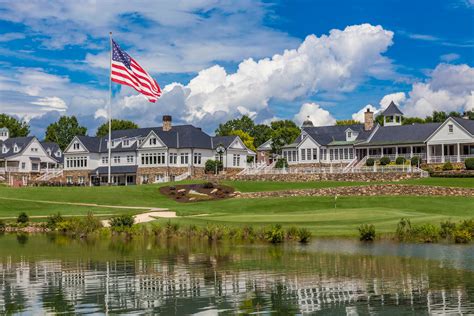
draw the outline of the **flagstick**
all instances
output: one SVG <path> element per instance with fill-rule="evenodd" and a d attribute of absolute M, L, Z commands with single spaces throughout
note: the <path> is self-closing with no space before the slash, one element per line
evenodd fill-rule
<path fill-rule="evenodd" d="M 110 65 L 109 80 L 109 95 L 108 114 L 109 122 L 108 149 L 108 185 L 111 185 L 111 147 L 112 149 L 111 142 L 111 117 L 112 113 L 111 109 L 112 89 L 111 70 L 112 72 L 112 49 L 113 51 L 112 44 L 112 32 L 109 33 L 110 53 L 110 62 L 109 67 Z"/>

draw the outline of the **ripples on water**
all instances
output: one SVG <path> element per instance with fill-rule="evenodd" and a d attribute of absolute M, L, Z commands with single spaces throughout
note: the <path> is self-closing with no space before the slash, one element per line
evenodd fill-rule
<path fill-rule="evenodd" d="M 369 314 L 463 314 L 474 313 L 474 246 L 406 245 L 379 243 L 369 246 L 357 242 L 334 240 L 317 241 L 307 246 L 292 244 L 277 246 L 257 244 L 252 245 L 212 244 L 182 240 L 176 241 L 136 241 L 132 243 L 104 241 L 88 242 L 71 240 L 61 237 L 34 236 L 29 238 L 7 235 L 0 238 L 0 314 L 19 313 L 37 315 L 48 313 L 83 314 L 143 314 L 182 315 L 193 314 L 206 315 L 244 313 L 302 314 L 307 313 L 360 315 Z"/>

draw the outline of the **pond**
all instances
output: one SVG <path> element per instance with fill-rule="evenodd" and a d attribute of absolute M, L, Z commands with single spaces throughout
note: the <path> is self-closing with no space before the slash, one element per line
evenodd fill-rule
<path fill-rule="evenodd" d="M 54 235 L 2 235 L 0 239 L 0 314 L 23 314 L 42 315 L 48 313 L 81 314 L 159 314 L 166 315 L 265 314 L 317 314 L 376 315 L 474 313 L 474 245 L 404 244 L 385 242 L 366 244 L 351 240 L 328 239 L 316 240 L 305 246 L 293 242 L 275 246 L 267 244 L 212 243 L 186 240 L 137 240 L 130 242 L 109 239 L 92 241 L 76 240 Z"/>

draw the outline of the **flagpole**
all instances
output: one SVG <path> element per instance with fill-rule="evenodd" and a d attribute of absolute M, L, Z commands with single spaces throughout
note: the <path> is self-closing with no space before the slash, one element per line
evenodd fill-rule
<path fill-rule="evenodd" d="M 111 148 L 112 150 L 111 141 L 111 123 L 112 119 L 111 117 L 112 113 L 111 109 L 112 89 L 112 82 L 111 78 L 112 66 L 112 49 L 113 51 L 112 42 L 112 32 L 109 32 L 110 55 L 109 72 L 109 92 L 108 117 L 109 121 L 108 136 L 108 185 L 111 185 Z"/>

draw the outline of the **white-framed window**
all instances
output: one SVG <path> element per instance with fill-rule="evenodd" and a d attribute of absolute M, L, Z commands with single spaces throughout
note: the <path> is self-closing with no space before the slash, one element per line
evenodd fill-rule
<path fill-rule="evenodd" d="M 130 145 L 130 141 L 127 139 L 125 140 L 123 140 L 122 143 L 124 147 L 128 147 Z"/>
<path fill-rule="evenodd" d="M 194 165 L 200 165 L 201 163 L 202 158 L 202 154 L 200 153 L 194 153 L 194 162 L 193 160 Z"/>
<path fill-rule="evenodd" d="M 347 137 L 350 139 L 352 136 L 352 132 L 350 131 L 347 132 Z"/>
<path fill-rule="evenodd" d="M 292 150 L 293 158 L 292 156 L 293 160 L 293 161 L 297 161 L 298 159 L 298 154 L 297 156 L 298 153 L 295 149 L 293 152 Z"/>
<path fill-rule="evenodd" d="M 67 157 L 66 160 L 66 167 L 69 168 L 85 168 L 87 167 L 88 161 L 87 156 L 81 156 L 79 157 Z"/>
<path fill-rule="evenodd" d="M 133 163 L 134 161 L 134 156 L 132 155 L 127 155 L 127 163 Z"/>
<path fill-rule="evenodd" d="M 66 179 L 67 184 L 72 184 L 73 182 L 73 177 L 71 176 L 67 176 Z"/>
<path fill-rule="evenodd" d="M 453 133 L 454 132 L 454 128 L 453 124 L 448 124 L 448 133 Z"/>
<path fill-rule="evenodd" d="M 32 147 L 31 150 L 31 152 L 38 152 L 38 148 L 34 147 Z"/>
<path fill-rule="evenodd" d="M 311 160 L 311 149 L 307 149 L 307 160 Z M 315 151 L 315 149 L 312 150 Z"/>
<path fill-rule="evenodd" d="M 301 149 L 301 159 L 303 162 L 306 158 L 306 150 L 305 149 Z"/>
<path fill-rule="evenodd" d="M 13 148 L 13 150 L 16 154 L 19 150 L 19 147 L 15 144 Z"/>
<path fill-rule="evenodd" d="M 121 157 L 119 156 L 114 156 L 113 158 L 113 162 L 116 164 L 120 164 L 121 160 Z"/>
<path fill-rule="evenodd" d="M 76 143 L 73 143 L 73 149 L 75 150 L 79 150 L 80 148 L 80 144 L 78 142 L 74 142 Z"/>
<path fill-rule="evenodd" d="M 79 176 L 78 179 L 78 183 L 80 184 L 84 184 L 85 182 L 85 177 L 83 176 Z"/>
<path fill-rule="evenodd" d="M 157 139 L 153 137 L 154 138 L 150 138 L 149 140 L 149 144 L 152 145 L 156 145 L 157 143 Z"/>
<path fill-rule="evenodd" d="M 24 162 L 22 162 L 21 167 L 22 169 L 26 169 L 26 163 Z"/>
<path fill-rule="evenodd" d="M 180 156 L 180 163 L 181 165 L 185 165 L 189 164 L 189 153 L 181 153 Z"/>
<path fill-rule="evenodd" d="M 56 153 L 57 158 L 58 157 L 61 157 L 62 154 L 60 150 L 59 149 Z"/>
<path fill-rule="evenodd" d="M 164 152 L 159 152 L 161 153 L 143 153 L 141 156 L 141 164 L 144 165 L 158 165 L 165 164 L 166 162 L 166 156 Z"/>
<path fill-rule="evenodd" d="M 240 166 L 240 155 L 238 154 L 233 154 L 233 166 Z"/>
<path fill-rule="evenodd" d="M 349 157 L 348 152 L 348 148 L 344 148 L 344 158 L 346 161 Z"/>
<path fill-rule="evenodd" d="M 5 153 L 9 150 L 8 149 L 4 144 L 2 147 L 2 152 Z"/>
<path fill-rule="evenodd" d="M 170 153 L 169 156 L 169 164 L 177 164 L 177 153 Z"/>
<path fill-rule="evenodd" d="M 102 164 L 108 164 L 108 156 L 102 156 Z"/>
<path fill-rule="evenodd" d="M 349 148 L 349 159 L 352 159 L 350 160 L 354 159 L 354 149 L 353 148 Z"/>

